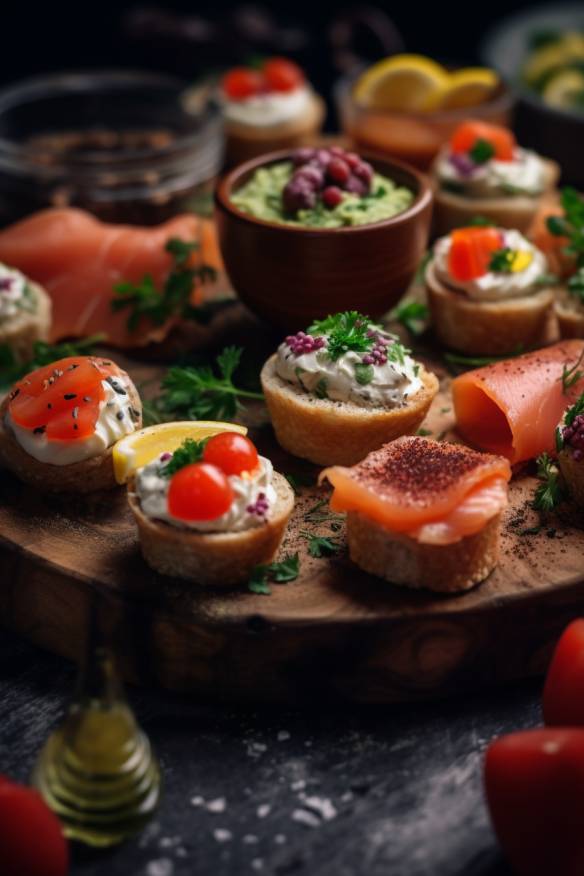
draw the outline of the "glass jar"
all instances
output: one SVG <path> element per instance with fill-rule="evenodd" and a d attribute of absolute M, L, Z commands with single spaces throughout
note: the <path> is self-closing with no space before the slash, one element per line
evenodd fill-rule
<path fill-rule="evenodd" d="M 193 208 L 204 184 L 217 174 L 222 164 L 223 138 L 221 114 L 210 98 L 210 90 L 201 89 L 199 103 L 183 102 L 184 84 L 173 77 L 150 73 L 114 70 L 63 74 L 20 82 L 0 92 L 0 225 L 5 225 L 45 207 L 72 206 L 84 208 L 103 219 L 112 222 L 152 225 Z"/>

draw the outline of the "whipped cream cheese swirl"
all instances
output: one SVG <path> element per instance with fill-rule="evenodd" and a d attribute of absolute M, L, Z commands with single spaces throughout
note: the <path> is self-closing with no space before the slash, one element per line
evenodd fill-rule
<path fill-rule="evenodd" d="M 171 478 L 164 475 L 162 471 L 169 460 L 165 458 L 158 459 L 139 470 L 136 476 L 136 491 L 143 513 L 150 518 L 163 521 L 179 528 L 208 533 L 215 532 L 237 532 L 263 525 L 277 501 L 276 492 L 272 484 L 273 468 L 269 460 L 260 455 L 258 467 L 252 472 L 229 476 L 228 480 L 234 495 L 231 506 L 227 512 L 214 520 L 204 521 L 184 521 L 172 516 L 168 508 L 168 494 Z"/>
<path fill-rule="evenodd" d="M 251 96 L 241 100 L 231 100 L 223 95 L 221 101 L 225 119 L 229 122 L 256 127 L 268 127 L 284 123 L 299 118 L 305 114 L 311 105 L 312 93 L 310 88 L 304 85 L 290 92 L 273 92 Z"/>
<path fill-rule="evenodd" d="M 300 390 L 317 398 L 338 402 L 349 402 L 362 407 L 398 408 L 422 388 L 418 365 L 394 336 L 380 328 L 372 325 L 370 331 L 373 341 L 371 351 L 350 350 L 335 358 L 331 356 L 328 347 L 329 340 L 326 334 L 305 335 L 301 333 L 285 340 L 278 348 L 275 369 L 281 379 L 296 386 Z M 303 343 L 302 337 L 309 339 Z"/>
<path fill-rule="evenodd" d="M 17 315 L 22 309 L 32 309 L 33 302 L 29 300 L 28 307 L 26 306 L 27 302 L 28 284 L 27 280 L 23 274 L 17 270 L 0 263 L 0 322 L 11 318 Z"/>
<path fill-rule="evenodd" d="M 439 239 L 434 246 L 433 263 L 437 278 L 449 287 L 465 293 L 469 298 L 478 301 L 496 301 L 528 295 L 541 290 L 541 279 L 546 273 L 548 265 L 545 255 L 517 230 L 499 229 L 501 236 L 501 247 L 517 252 L 530 254 L 523 269 L 500 272 L 490 270 L 475 279 L 463 281 L 456 278 L 449 272 L 449 256 L 451 245 L 451 237 L 447 236 Z"/>
<path fill-rule="evenodd" d="M 529 150 L 517 148 L 512 161 L 489 160 L 483 163 L 474 163 L 469 156 L 462 154 L 454 154 L 447 150 L 440 153 L 435 166 L 437 176 L 443 187 L 452 189 L 469 198 L 509 197 L 516 195 L 537 196 L 544 191 L 546 183 L 546 167 L 540 156 Z"/>

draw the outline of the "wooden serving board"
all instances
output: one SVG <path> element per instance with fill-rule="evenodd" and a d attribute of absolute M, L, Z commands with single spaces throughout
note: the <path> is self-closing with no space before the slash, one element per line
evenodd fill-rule
<path fill-rule="evenodd" d="M 543 524 L 530 506 L 536 480 L 524 471 L 511 482 L 511 504 L 504 519 L 500 566 L 484 583 L 464 595 L 442 596 L 399 588 L 365 574 L 350 563 L 345 548 L 329 560 L 309 557 L 304 530 L 344 540 L 343 530 L 332 532 L 328 521 L 319 525 L 305 520 L 307 512 L 330 492 L 315 485 L 301 490 L 281 555 L 299 551 L 301 564 L 299 579 L 287 585 L 273 585 L 270 597 L 243 591 L 217 593 L 155 574 L 141 559 L 135 526 L 122 488 L 110 494 L 64 499 L 39 495 L 6 473 L 0 475 L 0 622 L 46 648 L 77 660 L 82 653 L 90 611 L 97 614 L 113 642 L 125 677 L 141 683 L 157 683 L 175 690 L 237 700 L 301 701 L 331 699 L 379 703 L 427 698 L 542 673 L 554 642 L 566 623 L 584 610 L 584 530 L 569 519 L 551 518 Z M 280 471 L 316 481 L 317 469 L 285 455 L 276 444 L 261 405 L 248 413 L 252 437 Z M 437 438 L 454 439 L 448 375 L 440 364 L 426 360 L 442 376 L 442 389 L 424 426 Z M 247 341 L 261 357 L 274 341 L 247 321 Z M 137 382 L 160 374 L 159 367 L 125 363 Z"/>

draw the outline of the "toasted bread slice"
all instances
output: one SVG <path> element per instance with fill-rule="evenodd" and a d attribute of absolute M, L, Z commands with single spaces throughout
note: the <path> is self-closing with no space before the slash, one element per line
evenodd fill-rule
<path fill-rule="evenodd" d="M 501 514 L 496 515 L 476 534 L 464 537 L 458 542 L 447 545 L 422 544 L 405 534 L 391 532 L 358 511 L 350 511 L 347 516 L 347 536 L 350 558 L 363 570 L 398 585 L 414 588 L 426 588 L 437 592 L 450 593 L 466 591 L 485 579 L 495 567 L 498 561 Z"/>
<path fill-rule="evenodd" d="M 7 395 L 0 406 L 0 463 L 16 475 L 19 479 L 43 492 L 54 493 L 76 493 L 83 494 L 101 490 L 112 489 L 119 486 L 115 480 L 111 446 L 103 454 L 69 465 L 59 466 L 41 462 L 30 455 L 21 447 L 6 422 L 9 400 Z M 132 382 L 129 381 L 128 392 L 132 407 L 141 413 L 141 400 Z M 135 425 L 139 430 L 142 424 L 141 414 Z"/>
<path fill-rule="evenodd" d="M 48 339 L 51 325 L 52 307 L 51 299 L 41 286 L 29 281 L 28 285 L 35 300 L 35 310 L 21 310 L 14 316 L 0 322 L 0 345 L 8 346 L 12 352 L 16 362 L 23 363 L 29 361 L 33 355 L 35 341 Z"/>
<path fill-rule="evenodd" d="M 490 220 L 499 227 L 514 229 L 526 233 L 530 227 L 542 201 L 557 184 L 560 173 L 559 165 L 555 161 L 545 160 L 545 186 L 542 194 L 533 196 L 521 195 L 498 196 L 490 198 L 472 198 L 443 189 L 436 179 L 434 190 L 433 235 L 442 236 L 457 228 L 470 224 L 474 217 L 481 216 Z"/>
<path fill-rule="evenodd" d="M 260 126 L 225 120 L 226 142 L 226 164 L 232 166 L 270 152 L 298 147 L 317 137 L 321 130 L 327 106 L 319 95 L 313 94 L 306 112 L 299 117 L 272 125 Z"/>
<path fill-rule="evenodd" d="M 273 483 L 277 496 L 277 503 L 270 511 L 265 524 L 240 532 L 212 533 L 200 533 L 179 528 L 165 522 L 154 520 L 143 514 L 135 488 L 135 480 L 131 480 L 128 486 L 128 501 L 138 526 L 141 548 L 145 560 L 152 568 L 164 575 L 186 579 L 202 585 L 228 588 L 247 581 L 255 565 L 271 562 L 282 541 L 294 504 L 294 493 L 285 478 L 274 472 Z"/>
<path fill-rule="evenodd" d="M 553 318 L 554 289 L 544 288 L 528 295 L 498 301 L 479 302 L 469 299 L 465 294 L 449 288 L 437 276 L 434 264 L 430 261 L 425 275 L 432 327 L 440 343 L 453 350 L 472 355 L 503 355 L 522 349 L 536 348 L 549 342 L 550 323 Z"/>
<path fill-rule="evenodd" d="M 566 288 L 562 287 L 557 290 L 556 297 L 555 311 L 558 322 L 561 338 L 584 338 L 584 307 L 574 296 L 570 294 Z"/>
<path fill-rule="evenodd" d="M 424 419 L 439 388 L 439 382 L 435 375 L 420 366 L 420 375 L 423 387 L 401 407 L 392 409 L 361 407 L 352 403 L 337 402 L 318 398 L 283 380 L 276 373 L 277 353 L 265 362 L 261 375 L 261 382 L 266 402 L 278 441 L 283 448 L 294 455 L 322 465 L 332 464 L 353 465 L 365 457 L 369 452 L 402 435 L 415 433 Z"/>
<path fill-rule="evenodd" d="M 565 448 L 558 453 L 558 463 L 561 474 L 569 493 L 576 504 L 584 509 L 584 462 L 575 460 L 572 453 L 569 449 Z"/>

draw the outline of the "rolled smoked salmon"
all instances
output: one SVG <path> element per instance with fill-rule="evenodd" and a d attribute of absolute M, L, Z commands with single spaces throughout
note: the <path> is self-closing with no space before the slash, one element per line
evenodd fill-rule
<path fill-rule="evenodd" d="M 217 269 L 222 267 L 212 222 L 190 215 L 181 215 L 156 227 L 138 227 L 103 223 L 83 210 L 68 208 L 41 211 L 0 232 L 0 261 L 17 268 L 46 289 L 53 302 L 53 321 L 50 340 L 55 341 L 68 337 L 84 337 L 103 332 L 110 344 L 121 347 L 131 347 L 162 340 L 169 331 L 170 325 L 154 326 L 142 321 L 137 330 L 130 333 L 127 328 L 128 311 L 111 312 L 114 285 L 123 282 L 139 282 L 147 273 L 151 276 L 157 289 L 162 289 L 172 265 L 172 258 L 165 250 L 166 242 L 173 237 L 187 241 L 199 241 L 200 249 L 193 257 Z"/>
<path fill-rule="evenodd" d="M 565 368 L 574 368 L 584 357 L 584 341 L 570 340 L 511 359 L 502 361 L 462 374 L 452 381 L 452 391 L 458 431 L 463 438 L 474 446 L 505 456 L 512 464 L 536 457 L 544 451 L 552 451 L 555 445 L 555 430 L 566 409 L 584 390 L 584 379 L 580 378 L 565 391 L 562 377 Z"/>
<path fill-rule="evenodd" d="M 361 462 L 350 468 L 335 466 L 325 469 L 320 476 L 328 478 L 334 488 L 330 504 L 331 510 L 348 512 L 356 511 L 394 533 L 403 533 L 421 543 L 440 545 L 452 544 L 478 532 L 507 505 L 507 483 L 512 475 L 507 459 L 471 450 L 467 447 L 418 437 L 406 436 L 388 444 L 370 454 Z"/>

